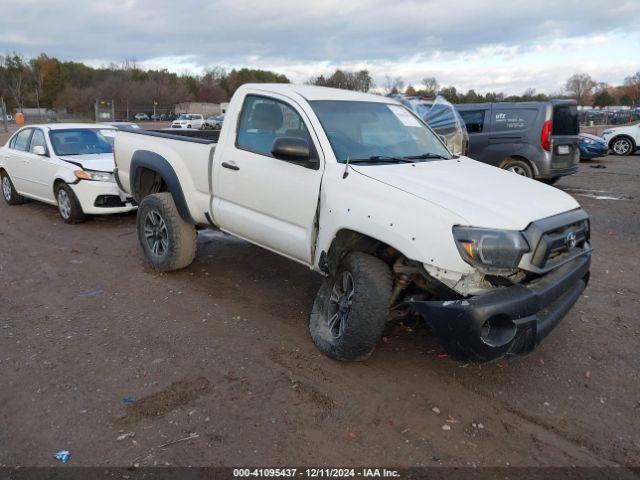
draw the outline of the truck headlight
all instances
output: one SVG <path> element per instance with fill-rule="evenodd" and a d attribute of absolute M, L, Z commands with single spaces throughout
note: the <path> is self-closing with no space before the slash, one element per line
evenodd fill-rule
<path fill-rule="evenodd" d="M 73 172 L 78 179 L 87 180 L 106 182 L 111 182 L 115 183 L 115 179 L 113 173 L 101 172 L 89 171 L 81 170 L 77 170 Z"/>
<path fill-rule="evenodd" d="M 499 230 L 482 228 L 453 226 L 453 235 L 458 249 L 462 257 L 467 263 L 485 270 L 512 270 L 516 268 L 523 254 L 529 251 L 530 247 L 521 232 L 509 230 Z"/>

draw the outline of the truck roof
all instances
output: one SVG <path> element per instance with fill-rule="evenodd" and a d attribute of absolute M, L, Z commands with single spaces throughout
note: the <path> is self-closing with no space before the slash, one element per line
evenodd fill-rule
<path fill-rule="evenodd" d="M 384 103 L 398 103 L 397 101 L 384 96 L 334 88 L 306 85 L 274 83 L 244 84 L 238 90 L 248 89 L 253 90 L 262 90 L 266 92 L 278 93 L 284 95 L 289 95 L 296 94 L 302 97 L 308 101 L 329 100 L 340 101 L 360 101 Z"/>

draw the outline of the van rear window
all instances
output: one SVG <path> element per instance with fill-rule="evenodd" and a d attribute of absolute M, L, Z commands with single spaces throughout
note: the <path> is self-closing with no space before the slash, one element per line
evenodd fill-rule
<path fill-rule="evenodd" d="M 552 135 L 577 135 L 579 132 L 579 127 L 577 111 L 577 107 L 574 105 L 564 105 L 560 106 L 555 106 L 553 110 Z"/>

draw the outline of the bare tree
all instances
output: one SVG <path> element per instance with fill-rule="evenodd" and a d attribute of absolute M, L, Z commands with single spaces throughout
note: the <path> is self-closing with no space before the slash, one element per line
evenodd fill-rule
<path fill-rule="evenodd" d="M 624 83 L 623 89 L 625 94 L 633 101 L 634 105 L 640 104 L 640 70 L 633 75 L 625 78 Z"/>
<path fill-rule="evenodd" d="M 5 80 L 4 78 L 4 83 L 12 96 L 19 111 L 22 112 L 24 104 L 24 96 L 26 84 L 26 79 L 28 75 L 28 66 L 21 55 L 14 53 L 1 58 Z"/>
<path fill-rule="evenodd" d="M 439 90 L 440 86 L 435 77 L 424 77 L 421 82 L 427 95 L 430 96 L 435 96 Z"/>
<path fill-rule="evenodd" d="M 401 76 L 396 77 L 392 78 L 389 75 L 385 74 L 384 90 L 386 94 L 397 94 L 405 90 L 405 85 L 403 80 Z"/>
<path fill-rule="evenodd" d="M 566 91 L 575 98 L 579 105 L 585 105 L 590 98 L 593 91 L 597 84 L 591 77 L 589 74 L 575 74 L 567 80 L 565 87 Z"/>

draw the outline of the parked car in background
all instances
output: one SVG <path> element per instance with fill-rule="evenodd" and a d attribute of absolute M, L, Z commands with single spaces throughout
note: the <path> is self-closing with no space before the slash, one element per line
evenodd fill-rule
<path fill-rule="evenodd" d="M 451 153 L 437 135 L 410 109 L 388 97 L 306 85 L 274 84 L 244 84 L 233 94 L 218 141 L 141 130 L 119 131 L 115 143 L 118 182 L 140 203 L 137 219 L 138 242 L 149 264 L 161 272 L 188 267 L 196 255 L 198 228 L 216 227 L 306 266 L 324 276 L 309 317 L 310 335 L 321 352 L 338 360 L 363 360 L 371 354 L 390 319 L 421 315 L 449 354 L 460 361 L 482 361 L 528 353 L 550 333 L 577 301 L 588 283 L 591 254 L 589 216 L 568 193 Z"/>
<path fill-rule="evenodd" d="M 640 119 L 640 113 L 634 110 L 620 110 L 613 113 L 609 120 L 610 123 L 616 125 L 620 125 L 636 121 Z"/>
<path fill-rule="evenodd" d="M 138 121 L 146 121 L 150 120 L 150 117 L 145 113 L 137 113 L 134 117 L 135 120 Z"/>
<path fill-rule="evenodd" d="M 83 222 L 87 214 L 107 214 L 125 212 L 135 209 L 136 205 L 131 196 L 119 189 L 114 178 L 113 140 L 117 130 L 107 125 L 69 124 L 29 125 L 18 130 L 0 150 L 0 173 L 3 197 L 8 204 L 15 205 L 23 203 L 26 197 L 58 206 L 59 213 L 67 224 Z"/>
<path fill-rule="evenodd" d="M 640 123 L 632 125 L 624 126 L 608 129 L 602 132 L 602 137 L 609 147 L 614 155 L 629 155 L 638 149 L 640 145 Z"/>
<path fill-rule="evenodd" d="M 185 114 L 183 113 L 175 120 L 171 123 L 171 128 L 176 128 L 199 129 L 203 128 L 205 123 L 203 115 L 199 114 Z"/>
<path fill-rule="evenodd" d="M 139 125 L 133 122 L 103 122 L 100 124 L 104 125 L 108 125 L 114 127 L 118 129 L 128 129 L 132 128 L 137 129 L 141 128 Z"/>
<path fill-rule="evenodd" d="M 211 116 L 206 119 L 205 123 L 205 127 L 208 128 L 216 130 L 220 130 L 224 121 L 224 115 L 218 115 L 214 116 Z"/>
<path fill-rule="evenodd" d="M 528 177 L 547 181 L 552 183 L 562 176 L 573 174 L 578 170 L 579 156 L 578 137 L 579 129 L 576 102 L 572 100 L 554 100 L 546 102 L 505 102 L 495 103 L 461 104 L 456 106 L 465 122 L 469 136 L 469 156 L 479 161 Z"/>
<path fill-rule="evenodd" d="M 598 136 L 586 133 L 580 133 L 578 137 L 578 144 L 580 151 L 580 160 L 586 160 L 606 156 L 609 150 L 609 146 L 605 140 Z"/>

